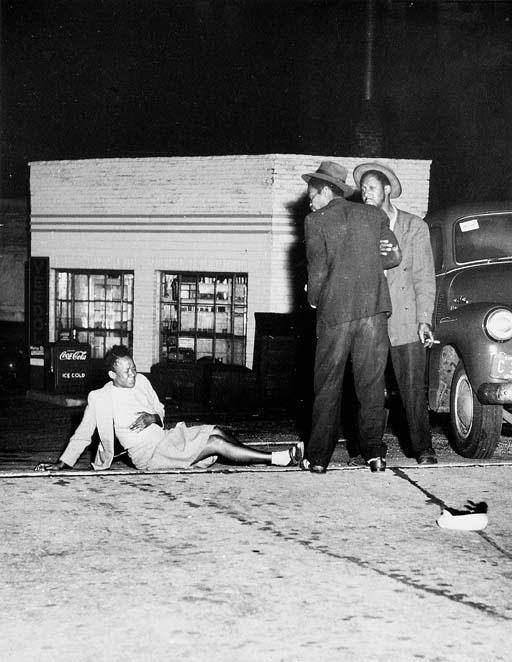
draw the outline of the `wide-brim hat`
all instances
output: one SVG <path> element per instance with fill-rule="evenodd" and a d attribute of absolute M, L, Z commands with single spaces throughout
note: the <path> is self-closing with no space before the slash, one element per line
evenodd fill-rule
<path fill-rule="evenodd" d="M 398 198 L 402 192 L 401 184 L 397 176 L 392 169 L 378 162 L 369 162 L 358 165 L 353 172 L 353 179 L 358 189 L 360 189 L 360 184 L 361 180 L 366 173 L 370 171 L 377 171 L 383 173 L 389 180 L 391 187 L 390 198 Z"/>
<path fill-rule="evenodd" d="M 348 175 L 348 170 L 343 165 L 330 161 L 322 161 L 316 172 L 303 174 L 302 177 L 307 183 L 311 178 L 329 182 L 335 185 L 344 192 L 346 198 L 355 192 L 354 188 L 345 183 Z"/>

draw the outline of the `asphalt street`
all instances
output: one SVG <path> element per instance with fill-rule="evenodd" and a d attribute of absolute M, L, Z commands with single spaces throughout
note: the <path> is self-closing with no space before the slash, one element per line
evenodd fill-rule
<path fill-rule="evenodd" d="M 362 466 L 347 466 L 348 453 L 341 440 L 328 474 L 321 476 L 294 469 L 216 465 L 208 471 L 188 470 L 143 475 L 119 461 L 109 472 L 91 474 L 86 456 L 76 470 L 50 475 L 32 473 L 35 462 L 56 457 L 81 411 L 18 400 L 2 403 L 0 411 L 2 466 L 0 473 L 3 579 L 0 606 L 0 659 L 20 661 L 158 660 L 291 662 L 306 660 L 490 661 L 510 659 L 512 607 L 511 438 L 503 437 L 492 461 L 471 461 L 456 456 L 437 427 L 434 442 L 441 463 L 435 467 L 420 467 L 403 453 L 395 436 L 388 430 L 388 471 L 375 475 Z M 290 418 L 216 416 L 218 421 L 236 432 L 243 441 L 271 447 L 284 445 L 298 438 Z M 462 508 L 468 500 L 487 503 L 489 524 L 482 532 L 440 529 L 436 523 L 442 508 Z"/>

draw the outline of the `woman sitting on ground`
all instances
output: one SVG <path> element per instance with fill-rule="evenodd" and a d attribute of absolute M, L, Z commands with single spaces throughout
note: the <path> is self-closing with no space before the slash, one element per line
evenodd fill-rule
<path fill-rule="evenodd" d="M 118 439 L 137 469 L 147 471 L 192 467 L 206 468 L 220 458 L 239 464 L 270 464 L 278 466 L 298 466 L 303 457 L 303 443 L 298 443 L 283 451 L 270 452 L 260 451 L 240 443 L 231 435 L 214 425 L 200 425 L 188 427 L 182 421 L 170 429 L 164 429 L 164 408 L 148 379 L 138 372 L 127 346 L 115 345 L 106 353 L 105 360 L 110 382 L 101 388 L 90 392 L 87 405 L 81 422 L 58 461 L 54 463 L 40 463 L 35 467 L 35 471 L 56 471 L 74 466 L 86 447 L 90 445 L 94 431 L 98 430 L 100 441 L 95 459 L 92 465 L 95 470 L 109 469 L 114 457 L 114 435 Z"/>

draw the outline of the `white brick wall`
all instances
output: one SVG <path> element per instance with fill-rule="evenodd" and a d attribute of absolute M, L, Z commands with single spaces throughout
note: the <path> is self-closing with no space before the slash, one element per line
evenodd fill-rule
<path fill-rule="evenodd" d="M 161 270 L 176 271 L 248 272 L 249 278 L 247 365 L 252 366 L 255 312 L 290 312 L 293 304 L 293 272 L 290 266 L 290 254 L 301 237 L 290 209 L 306 191 L 301 173 L 315 171 L 322 159 L 341 162 L 351 171 L 362 159 L 296 155 L 269 154 L 252 156 L 189 157 L 127 159 L 103 159 L 31 163 L 31 216 L 32 256 L 50 256 L 50 268 L 117 269 L 134 271 L 134 358 L 140 370 L 147 371 L 158 359 L 158 275 Z M 427 207 L 430 162 L 378 159 L 394 168 L 401 180 L 404 190 L 399 206 L 423 215 Z M 51 312 L 50 333 L 53 340 L 54 320 Z M 50 304 L 53 312 L 54 293 L 51 285 Z"/>

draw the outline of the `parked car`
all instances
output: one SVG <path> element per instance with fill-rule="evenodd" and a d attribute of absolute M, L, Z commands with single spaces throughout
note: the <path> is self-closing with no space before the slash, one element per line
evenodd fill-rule
<path fill-rule="evenodd" d="M 435 338 L 439 341 L 428 353 L 428 397 L 430 409 L 437 412 L 449 412 L 453 447 L 460 456 L 475 458 L 488 458 L 492 456 L 500 437 L 503 422 L 512 423 L 512 202 L 501 202 L 463 205 L 429 214 L 424 220 L 429 224 L 436 271 L 436 297 L 433 322 Z"/>

